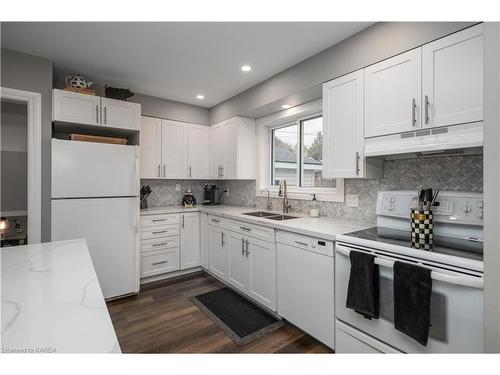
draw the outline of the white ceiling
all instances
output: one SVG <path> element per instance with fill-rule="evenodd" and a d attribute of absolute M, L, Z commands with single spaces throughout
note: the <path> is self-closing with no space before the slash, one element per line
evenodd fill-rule
<path fill-rule="evenodd" d="M 47 58 L 53 60 L 56 73 L 78 72 L 99 83 L 129 88 L 135 92 L 207 107 L 211 107 L 239 93 L 358 32 L 371 24 L 365 22 L 295 23 L 73 23 L 1 23 L 1 46 L 7 48 Z M 240 68 L 244 63 L 252 66 L 252 72 L 243 73 Z M 196 99 L 197 94 L 204 94 L 205 100 Z"/>

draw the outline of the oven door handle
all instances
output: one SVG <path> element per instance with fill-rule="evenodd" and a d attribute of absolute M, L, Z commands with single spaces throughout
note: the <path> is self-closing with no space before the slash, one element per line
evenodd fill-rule
<path fill-rule="evenodd" d="M 484 289 L 484 282 L 483 277 L 465 276 L 456 276 L 443 273 L 432 270 L 431 273 L 431 278 L 436 280 L 451 284 L 480 289 Z M 392 269 L 395 262 L 377 257 L 375 259 L 375 264 Z M 350 250 L 342 247 L 336 247 L 336 252 L 342 255 L 349 257 Z M 417 265 L 427 268 L 418 263 Z M 412 262 L 406 262 L 412 264 Z"/>

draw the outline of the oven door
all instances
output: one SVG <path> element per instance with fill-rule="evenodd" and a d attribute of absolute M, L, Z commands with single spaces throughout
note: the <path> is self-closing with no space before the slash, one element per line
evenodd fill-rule
<path fill-rule="evenodd" d="M 412 260 L 392 257 L 388 254 L 356 246 L 337 244 L 335 260 L 335 295 L 336 317 L 347 324 L 404 352 L 411 353 L 470 353 L 483 352 L 483 280 L 482 275 L 438 267 L 428 262 L 424 266 L 432 269 L 432 287 L 430 320 L 431 324 L 427 346 L 422 345 L 394 328 L 393 295 L 393 265 L 395 260 L 408 261 Z M 375 262 L 379 265 L 380 281 L 380 318 L 369 320 L 361 315 L 346 307 L 347 291 L 350 272 L 350 263 L 349 254 L 351 250 L 368 252 L 377 256 Z"/>

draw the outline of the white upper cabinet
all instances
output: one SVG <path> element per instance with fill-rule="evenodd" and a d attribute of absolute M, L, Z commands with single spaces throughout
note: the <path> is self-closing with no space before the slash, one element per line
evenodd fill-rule
<path fill-rule="evenodd" d="M 191 124 L 176 121 L 166 120 L 143 116 L 141 128 L 141 178 L 170 179 L 203 179 L 208 178 L 209 154 L 209 144 L 210 128 L 207 126 Z"/>
<path fill-rule="evenodd" d="M 169 179 L 183 179 L 187 178 L 187 131 L 186 124 L 180 122 L 167 120 L 162 120 L 162 134 L 161 138 L 162 142 L 161 152 L 162 156 L 162 177 Z"/>
<path fill-rule="evenodd" d="M 139 130 L 140 128 L 141 104 L 106 98 L 101 98 L 102 118 L 102 125 L 116 128 L 134 130 Z"/>
<path fill-rule="evenodd" d="M 242 117 L 235 117 L 212 126 L 211 127 L 211 158 L 210 177 L 218 179 L 255 179 L 255 120 Z"/>
<path fill-rule="evenodd" d="M 364 71 L 360 70 L 323 84 L 323 178 L 351 178 L 363 175 L 362 164 L 360 160 L 363 156 L 364 137 L 363 133 L 364 97 Z"/>
<path fill-rule="evenodd" d="M 101 118 L 100 97 L 56 89 L 53 89 L 53 121 L 56 121 L 89 125 L 101 125 Z"/>
<path fill-rule="evenodd" d="M 140 178 L 161 178 L 161 119 L 143 116 L 141 121 L 140 144 Z"/>
<path fill-rule="evenodd" d="M 423 127 L 431 127 L 452 125 L 483 120 L 483 25 L 481 24 L 435 41 L 422 47 L 423 80 L 422 97 L 423 108 L 422 113 Z"/>
<path fill-rule="evenodd" d="M 410 131 L 420 127 L 421 89 L 421 49 L 418 48 L 365 68 L 365 137 L 370 137 Z"/>
<path fill-rule="evenodd" d="M 182 213 L 180 217 L 181 221 L 180 241 L 181 245 L 181 270 L 187 269 L 199 266 L 201 265 L 200 240 L 200 214 L 196 211 L 191 213 Z"/>
<path fill-rule="evenodd" d="M 106 98 L 56 89 L 53 89 L 53 121 L 86 125 L 106 126 L 112 128 L 131 130 L 139 130 L 140 126 L 141 104 Z"/>
<path fill-rule="evenodd" d="M 201 125 L 193 125 L 189 124 L 187 128 L 187 150 L 188 178 L 195 179 L 204 179 L 209 177 L 208 169 L 209 165 L 209 147 L 210 127 Z"/>

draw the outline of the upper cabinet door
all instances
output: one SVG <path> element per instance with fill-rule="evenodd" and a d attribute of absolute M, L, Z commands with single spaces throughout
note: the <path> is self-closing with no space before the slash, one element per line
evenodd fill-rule
<path fill-rule="evenodd" d="M 208 178 L 209 154 L 209 135 L 210 127 L 199 125 L 188 125 L 187 132 L 188 162 L 188 178 L 197 179 L 203 179 Z"/>
<path fill-rule="evenodd" d="M 235 121 L 230 121 L 224 125 L 223 137 L 224 141 L 224 160 L 222 168 L 222 179 L 235 179 L 239 176 L 237 175 L 238 159 L 238 123 Z"/>
<path fill-rule="evenodd" d="M 63 122 L 93 125 L 101 125 L 100 97 L 61 90 L 57 89 L 53 89 L 53 120 Z"/>
<path fill-rule="evenodd" d="M 363 176 L 363 145 L 364 141 L 363 128 L 364 100 L 364 71 L 360 70 L 323 84 L 323 176 L 327 178 L 354 178 Z"/>
<path fill-rule="evenodd" d="M 146 117 L 142 117 L 140 137 L 140 178 L 161 178 L 161 120 L 156 118 Z"/>
<path fill-rule="evenodd" d="M 225 142 L 224 138 L 225 130 L 223 125 L 218 125 L 210 127 L 211 151 L 211 157 L 210 178 L 221 178 L 222 165 L 224 164 L 224 147 Z"/>
<path fill-rule="evenodd" d="M 483 25 L 481 24 L 435 41 L 422 47 L 423 65 L 422 115 L 424 127 L 444 126 L 483 120 Z"/>
<path fill-rule="evenodd" d="M 420 127 L 420 123 L 421 73 L 421 49 L 418 48 L 365 68 L 365 137 L 370 137 L 410 131 Z"/>
<path fill-rule="evenodd" d="M 163 178 L 171 179 L 175 179 L 179 178 L 183 179 L 187 178 L 187 131 L 186 124 L 174 121 L 162 120 L 162 129 L 161 133 L 162 145 L 162 159 L 161 174 Z"/>
<path fill-rule="evenodd" d="M 140 128 L 141 104 L 106 98 L 101 98 L 102 116 L 102 125 L 117 128 L 135 130 L 139 130 Z"/>

